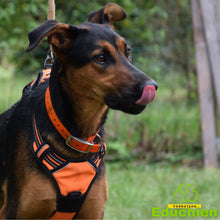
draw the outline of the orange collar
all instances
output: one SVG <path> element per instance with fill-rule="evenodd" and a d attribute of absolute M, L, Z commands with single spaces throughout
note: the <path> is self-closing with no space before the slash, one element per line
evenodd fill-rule
<path fill-rule="evenodd" d="M 100 131 L 97 131 L 95 135 L 90 137 L 86 139 L 82 139 L 72 136 L 70 133 L 62 123 L 59 119 L 53 107 L 50 94 L 49 85 L 48 87 L 45 94 L 45 103 L 47 112 L 50 119 L 56 129 L 65 140 L 66 145 L 75 150 L 79 152 L 86 153 L 92 152 L 93 153 L 98 152 L 100 151 L 103 144 L 97 144 L 93 143 L 94 140 L 96 136 L 100 139 L 101 139 L 100 135 L 97 133 Z"/>

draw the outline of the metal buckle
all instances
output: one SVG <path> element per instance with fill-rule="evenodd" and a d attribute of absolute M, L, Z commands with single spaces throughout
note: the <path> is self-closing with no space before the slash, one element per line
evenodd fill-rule
<path fill-rule="evenodd" d="M 89 153 L 93 145 L 89 146 L 86 152 L 87 153 Z"/>
<path fill-rule="evenodd" d="M 66 140 L 65 142 L 66 144 L 67 145 L 71 147 L 71 145 L 69 145 L 69 141 L 70 142 L 72 138 L 71 134 Z"/>
<path fill-rule="evenodd" d="M 82 139 L 74 137 L 71 135 L 66 139 L 66 142 L 65 140 L 66 145 L 75 150 L 82 153 L 89 153 L 91 149 L 93 146 L 93 144 L 86 141 Z M 87 150 L 85 151 L 81 151 L 75 148 L 69 144 L 72 138 L 81 143 L 89 146 Z"/>

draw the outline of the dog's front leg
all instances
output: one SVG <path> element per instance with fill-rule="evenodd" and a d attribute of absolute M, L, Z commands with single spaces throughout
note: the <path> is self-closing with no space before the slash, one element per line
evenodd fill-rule
<path fill-rule="evenodd" d="M 52 182 L 44 175 L 43 175 L 36 170 L 35 170 L 30 173 L 29 173 L 24 185 L 22 189 L 21 190 L 17 212 L 17 218 L 20 219 L 45 219 L 45 218 L 49 219 L 52 215 L 53 213 L 56 209 L 56 200 L 57 198 L 56 191 Z"/>
<path fill-rule="evenodd" d="M 76 217 L 76 219 L 103 219 L 104 215 L 105 204 L 108 198 L 108 188 L 106 175 L 103 170 L 103 173 L 98 177 L 97 178 L 91 188 L 81 208 Z"/>

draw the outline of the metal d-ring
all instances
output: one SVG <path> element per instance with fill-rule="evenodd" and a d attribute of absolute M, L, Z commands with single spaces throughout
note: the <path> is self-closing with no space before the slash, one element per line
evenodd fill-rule
<path fill-rule="evenodd" d="M 102 138 L 97 132 L 96 136 L 97 136 L 99 140 L 98 143 L 102 143 L 103 141 L 102 142 Z"/>
<path fill-rule="evenodd" d="M 45 69 L 49 69 L 53 67 L 52 66 L 54 61 L 54 56 L 52 50 L 52 45 L 50 45 L 50 49 L 48 51 L 47 56 L 44 62 L 44 67 Z"/>

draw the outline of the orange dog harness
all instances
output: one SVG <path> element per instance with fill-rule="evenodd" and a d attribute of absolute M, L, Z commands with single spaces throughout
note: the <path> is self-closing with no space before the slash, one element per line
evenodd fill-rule
<path fill-rule="evenodd" d="M 71 136 L 58 118 L 53 108 L 51 101 L 48 86 L 45 96 L 45 103 L 48 114 L 53 124 L 56 122 L 55 129 L 58 126 L 64 128 L 63 134 L 60 135 L 67 139 L 66 144 L 70 147 L 78 151 L 87 153 L 88 152 L 93 152 L 87 158 L 79 159 L 70 159 L 61 154 L 51 145 L 44 142 L 39 132 L 36 121 L 35 116 L 33 116 L 33 121 L 34 141 L 31 149 L 36 159 L 42 168 L 43 168 L 50 178 L 55 186 L 57 193 L 57 210 L 50 219 L 73 219 L 74 217 L 80 209 L 95 179 L 100 172 L 101 166 L 106 149 L 106 144 L 94 144 L 93 142 L 97 134 L 85 140 L 84 140 Z M 51 72 L 47 70 L 42 74 L 41 72 L 40 80 L 36 80 L 29 85 L 34 88 L 37 82 L 38 85 L 51 76 L 47 73 Z M 55 117 L 55 122 L 53 122 Z"/>

